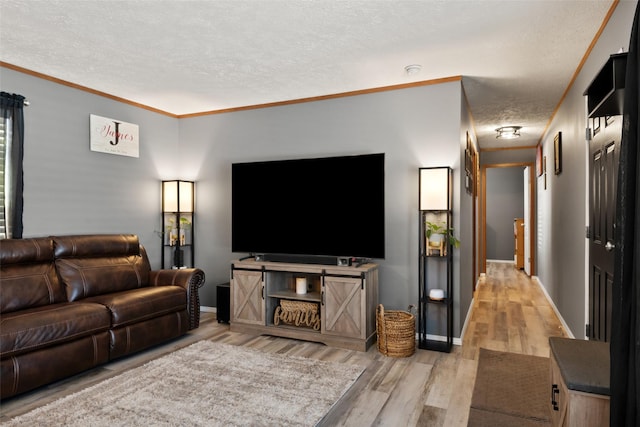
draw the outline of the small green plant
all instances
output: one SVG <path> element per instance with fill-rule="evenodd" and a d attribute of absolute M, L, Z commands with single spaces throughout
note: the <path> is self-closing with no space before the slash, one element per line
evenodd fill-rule
<path fill-rule="evenodd" d="M 439 224 L 434 222 L 426 221 L 426 237 L 431 240 L 432 236 L 440 235 L 447 238 L 450 244 L 456 248 L 460 247 L 460 240 L 455 237 L 453 233 L 455 229 L 451 228 L 447 229 L 443 223 Z"/>
<path fill-rule="evenodd" d="M 188 218 L 184 217 L 180 217 L 179 222 L 182 228 L 186 227 L 191 225 L 191 221 Z M 171 230 L 170 229 L 175 227 L 175 219 L 176 218 L 172 217 L 168 219 L 168 223 L 166 226 L 167 230 Z"/>

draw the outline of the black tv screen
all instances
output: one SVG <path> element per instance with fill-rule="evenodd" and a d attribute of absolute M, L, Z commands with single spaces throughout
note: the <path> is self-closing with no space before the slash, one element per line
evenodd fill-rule
<path fill-rule="evenodd" d="M 232 251 L 256 254 L 281 254 L 371 258 L 385 258 L 385 234 L 384 153 L 363 155 L 242 163 L 232 163 Z"/>

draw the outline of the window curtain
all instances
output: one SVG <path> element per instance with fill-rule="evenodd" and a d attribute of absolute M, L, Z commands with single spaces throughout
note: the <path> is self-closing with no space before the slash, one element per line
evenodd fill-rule
<path fill-rule="evenodd" d="M 24 136 L 24 122 L 23 109 L 25 97 L 0 91 L 0 109 L 5 131 L 5 147 L 4 184 L 5 210 L 4 214 L 6 231 L 6 238 L 22 238 L 23 228 L 22 216 L 23 208 L 23 158 Z"/>
<path fill-rule="evenodd" d="M 640 43 L 638 34 L 640 22 L 640 4 L 636 8 L 629 48 L 626 71 L 622 137 L 618 175 L 618 189 L 616 210 L 615 265 L 613 292 L 612 335 L 610 344 L 611 366 L 610 375 L 611 397 L 611 407 L 610 426 L 638 427 L 640 423 L 638 415 L 640 380 L 640 317 L 638 311 L 640 300 L 640 179 L 640 172 L 638 165 L 640 160 L 639 115 L 639 105 L 640 92 L 639 85 L 640 61 L 639 57 Z"/>

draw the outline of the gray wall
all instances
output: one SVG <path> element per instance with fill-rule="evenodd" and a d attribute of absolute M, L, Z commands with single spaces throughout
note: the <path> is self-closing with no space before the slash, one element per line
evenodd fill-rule
<path fill-rule="evenodd" d="M 454 313 L 456 326 L 459 318 L 460 323 L 463 327 L 472 302 L 475 280 L 473 273 L 473 220 L 472 215 L 473 205 L 477 203 L 477 196 L 475 199 L 467 192 L 464 180 L 456 178 L 455 184 L 459 187 L 460 198 L 455 200 L 456 218 L 460 220 L 455 225 L 455 233 L 461 241 L 460 248 L 454 252 L 454 260 L 459 266 L 459 279 L 457 278 L 458 270 L 454 270 L 454 275 L 456 286 L 454 290 L 456 298 L 454 300 Z M 477 152 L 477 141 L 473 130 L 471 113 L 467 108 L 468 104 L 463 90 L 461 105 L 460 148 L 460 165 L 465 165 L 465 151 L 467 144 L 467 131 Z M 479 268 L 476 264 L 476 273 Z M 479 252 L 476 247 L 476 254 Z"/>
<path fill-rule="evenodd" d="M 242 255 L 230 252 L 231 238 L 229 227 L 231 219 L 231 164 L 235 162 L 382 152 L 386 153 L 386 260 L 377 260 L 380 265 L 380 302 L 390 309 L 406 309 L 409 304 L 417 304 L 418 294 L 418 167 L 450 165 L 454 168 L 454 182 L 459 183 L 461 106 L 461 82 L 445 84 L 421 87 L 277 107 L 183 119 L 180 123 L 180 140 L 186 150 L 185 170 L 198 170 L 197 211 L 199 215 L 196 263 L 206 269 L 208 284 L 228 281 L 230 261 Z M 215 305 L 214 287 L 208 287 L 202 291 L 204 305 Z M 455 227 L 460 225 L 459 184 L 455 192 Z M 459 336 L 461 310 L 466 316 L 467 306 L 456 309 L 455 332 Z M 460 258 L 456 262 L 456 271 L 460 269 Z M 460 287 L 457 276 L 455 287 Z"/>
<path fill-rule="evenodd" d="M 536 243 L 538 256 L 538 277 L 553 300 L 572 333 L 578 338 L 583 338 L 588 317 L 586 311 L 588 296 L 587 255 L 585 233 L 587 222 L 587 169 L 588 147 L 585 140 L 586 118 L 586 101 L 582 94 L 612 53 L 617 53 L 622 46 L 627 52 L 629 42 L 636 1 L 620 1 L 610 20 L 559 109 L 542 140 L 544 154 L 547 158 L 547 190 L 543 189 L 542 178 L 538 178 L 537 204 L 538 208 L 538 238 Z M 558 131 L 562 132 L 563 172 L 559 175 L 553 175 L 553 138 Z"/>
<path fill-rule="evenodd" d="M 514 231 L 513 224 L 515 218 L 524 218 L 524 179 L 522 167 L 507 167 L 503 168 L 487 168 L 486 173 L 486 255 L 488 260 L 514 260 Z"/>
<path fill-rule="evenodd" d="M 481 151 L 480 156 L 480 164 L 485 166 L 489 165 L 493 165 L 513 163 L 527 163 L 531 162 L 535 164 L 536 158 L 536 152 L 535 148 L 524 148 L 520 149 L 514 149 L 491 151 Z"/>
<path fill-rule="evenodd" d="M 215 306 L 215 284 L 228 281 L 230 262 L 242 254 L 231 254 L 230 220 L 231 166 L 233 162 L 381 152 L 386 152 L 386 260 L 377 260 L 380 264 L 380 302 L 390 309 L 404 309 L 418 300 L 418 167 L 449 165 L 454 168 L 454 228 L 467 231 L 470 219 L 461 215 L 460 148 L 464 147 L 460 124 L 470 122 L 463 106 L 462 83 L 456 82 L 269 108 L 181 119 L 166 116 L 1 67 L 2 90 L 23 94 L 32 103 L 25 111 L 26 126 L 25 149 L 25 237 L 55 234 L 128 232 L 138 234 L 147 249 L 153 268 L 160 265 L 160 183 L 164 179 L 196 180 L 196 264 L 206 272 L 207 282 L 201 293 L 202 305 Z M 89 151 L 89 114 L 94 114 L 138 124 L 140 131 L 140 158 L 132 158 Z M 455 259 L 454 292 L 465 295 L 463 305 L 456 301 L 454 333 L 457 337 L 470 303 L 471 284 L 466 282 L 461 290 L 459 270 L 470 276 L 469 257 L 461 257 L 462 247 Z M 462 242 L 471 242 L 471 237 L 460 234 Z"/>
<path fill-rule="evenodd" d="M 160 229 L 160 180 L 176 177 L 179 164 L 178 120 L 102 97 L 1 67 L 1 90 L 24 95 L 31 103 L 25 109 L 24 198 L 24 237 L 60 234 L 107 233 L 131 233 L 138 234 L 149 255 L 153 268 L 160 266 L 160 237 L 153 232 Z M 140 157 L 136 158 L 93 152 L 89 150 L 89 117 L 90 113 L 139 125 Z"/>

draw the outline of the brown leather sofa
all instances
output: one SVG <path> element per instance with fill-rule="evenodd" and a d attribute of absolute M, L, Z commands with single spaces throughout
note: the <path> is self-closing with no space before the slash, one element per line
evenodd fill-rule
<path fill-rule="evenodd" d="M 198 288 L 204 284 L 204 272 L 199 269 L 162 270 L 152 271 L 145 251 L 136 235 L 85 235 L 81 236 L 60 236 L 0 241 L 0 399 L 16 395 L 185 334 L 189 330 L 198 327 L 200 311 Z"/>

